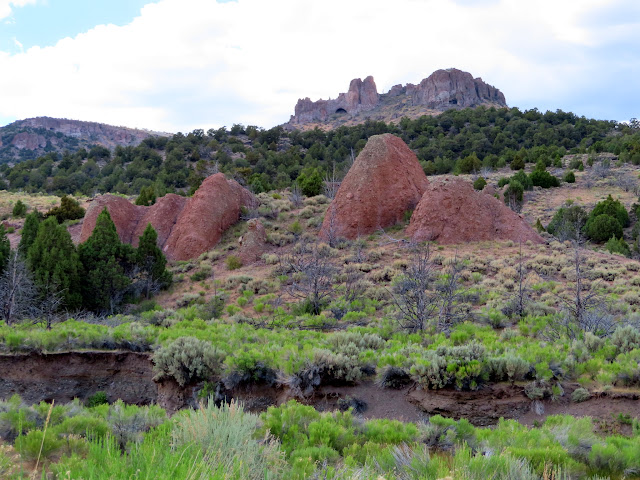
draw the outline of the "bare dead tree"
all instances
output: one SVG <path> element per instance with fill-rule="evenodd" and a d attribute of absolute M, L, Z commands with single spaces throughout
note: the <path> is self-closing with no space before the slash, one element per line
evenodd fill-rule
<path fill-rule="evenodd" d="M 572 241 L 573 249 L 572 260 L 575 278 L 570 295 L 559 296 L 559 300 L 562 305 L 562 312 L 550 321 L 547 336 L 554 338 L 565 336 L 571 339 L 579 338 L 588 332 L 600 337 L 605 337 L 609 335 L 615 330 L 616 324 L 605 299 L 598 289 L 599 281 L 591 284 L 587 283 L 588 275 L 588 269 L 584 252 L 584 245 L 585 241 L 580 231 L 577 229 L 577 237 Z"/>
<path fill-rule="evenodd" d="M 337 216 L 336 207 L 333 201 L 329 206 L 329 207 L 326 213 L 329 219 L 326 230 L 324 230 L 327 242 L 331 248 L 335 248 L 338 241 L 337 224 Z"/>
<path fill-rule="evenodd" d="M 280 259 L 281 267 L 286 271 L 292 274 L 292 282 L 288 287 L 288 293 L 292 296 L 308 302 L 312 313 L 318 316 L 327 300 L 334 293 L 334 278 L 339 271 L 328 252 L 317 244 L 308 244 L 302 241 L 299 245 L 299 253 L 293 253 Z"/>
<path fill-rule="evenodd" d="M 416 250 L 410 263 L 404 275 L 395 283 L 390 291 L 392 300 L 398 311 L 398 320 L 401 328 L 414 332 L 423 330 L 431 323 L 437 312 L 437 304 L 433 294 L 430 290 L 436 277 L 435 273 L 434 264 L 431 258 L 431 252 L 430 243 L 425 246 Z"/>
<path fill-rule="evenodd" d="M 628 173 L 622 172 L 618 172 L 614 178 L 613 184 L 624 190 L 626 192 L 632 191 L 636 196 L 638 192 L 638 183 L 635 177 Z"/>
<path fill-rule="evenodd" d="M 334 199 L 340 186 L 341 180 L 336 172 L 335 162 L 334 161 L 331 174 L 326 174 L 324 179 L 323 186 L 323 192 L 325 196 L 331 199 Z"/>
<path fill-rule="evenodd" d="M 291 188 L 289 198 L 293 205 L 297 208 L 301 207 L 302 206 L 304 197 L 299 186 L 295 183 Z"/>
<path fill-rule="evenodd" d="M 19 320 L 36 317 L 39 313 L 38 304 L 38 291 L 34 283 L 30 273 L 22 257 L 16 252 L 12 252 L 6 269 L 0 278 L 0 313 L 2 317 L 9 326 Z"/>
<path fill-rule="evenodd" d="M 39 315 L 35 322 L 36 323 L 43 323 L 46 328 L 50 330 L 52 326 L 58 319 L 60 315 L 60 310 L 64 303 L 64 299 L 63 295 L 65 289 L 61 289 L 57 284 L 53 283 L 40 288 Z"/>
<path fill-rule="evenodd" d="M 466 303 L 467 293 L 465 289 L 461 288 L 461 274 L 464 268 L 464 264 L 458 257 L 456 252 L 454 257 L 446 267 L 444 273 L 436 284 L 436 301 L 438 306 L 437 321 L 436 327 L 438 332 L 444 333 L 448 336 L 452 328 L 466 319 L 469 315 L 470 309 Z"/>
<path fill-rule="evenodd" d="M 514 316 L 521 318 L 525 316 L 530 297 L 530 290 L 527 284 L 526 278 L 527 272 L 522 251 L 522 243 L 520 240 L 519 247 L 517 274 L 517 286 L 514 294 L 502 311 L 506 315 L 510 318 Z"/>

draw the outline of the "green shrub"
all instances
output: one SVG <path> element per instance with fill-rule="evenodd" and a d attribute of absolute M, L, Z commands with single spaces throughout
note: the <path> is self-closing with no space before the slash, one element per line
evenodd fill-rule
<path fill-rule="evenodd" d="M 606 250 L 613 254 L 621 255 L 627 257 L 631 257 L 631 252 L 628 244 L 621 238 L 617 239 L 614 235 L 606 242 L 605 246 Z"/>
<path fill-rule="evenodd" d="M 623 229 L 630 225 L 629 215 L 626 209 L 619 200 L 614 200 L 610 194 L 605 200 L 598 202 L 590 214 L 590 219 L 605 214 L 615 218 L 620 224 Z"/>
<path fill-rule="evenodd" d="M 611 336 L 611 344 L 616 347 L 616 351 L 619 353 L 628 353 L 635 349 L 640 349 L 640 330 L 633 326 L 629 325 L 618 327 Z"/>
<path fill-rule="evenodd" d="M 12 216 L 15 217 L 23 217 L 26 215 L 28 208 L 26 204 L 20 200 L 18 200 L 15 204 L 12 211 Z"/>
<path fill-rule="evenodd" d="M 487 184 L 486 180 L 482 177 L 479 177 L 474 181 L 473 186 L 475 190 L 483 190 L 484 188 Z"/>
<path fill-rule="evenodd" d="M 578 232 L 582 229 L 588 218 L 587 212 L 581 206 L 575 205 L 568 205 L 558 209 L 551 221 L 547 227 L 547 231 L 553 235 L 563 239 L 575 239 Z"/>
<path fill-rule="evenodd" d="M 463 174 L 467 174 L 475 172 L 481 170 L 482 164 L 475 153 L 473 153 L 466 157 L 459 159 L 456 163 L 456 169 L 459 173 Z"/>
<path fill-rule="evenodd" d="M 94 394 L 88 397 L 86 403 L 87 407 L 94 407 L 100 405 L 109 403 L 108 402 L 107 395 L 104 391 L 99 391 Z"/>
<path fill-rule="evenodd" d="M 572 392 L 571 396 L 571 400 L 575 403 L 580 403 L 585 401 L 589 399 L 590 398 L 590 394 L 588 390 L 584 388 L 580 387 Z"/>
<path fill-rule="evenodd" d="M 223 355 L 212 344 L 193 337 L 180 337 L 169 344 L 158 349 L 153 357 L 155 380 L 159 381 L 169 378 L 175 379 L 181 387 L 193 381 L 206 380 L 219 373 Z"/>
<path fill-rule="evenodd" d="M 563 178 L 563 180 L 567 183 L 575 183 L 576 180 L 575 175 L 573 171 L 569 170 L 570 171 L 567 171 Z"/>
<path fill-rule="evenodd" d="M 46 435 L 40 430 L 31 430 L 25 435 L 19 436 L 16 440 L 14 446 L 17 451 L 25 458 L 29 460 L 35 460 L 39 458 L 41 462 L 57 452 L 63 446 L 63 442 L 57 435 L 50 431 L 46 431 Z"/>
<path fill-rule="evenodd" d="M 227 257 L 225 262 L 228 270 L 235 270 L 240 268 L 243 266 L 242 262 L 237 256 L 231 255 Z"/>
<path fill-rule="evenodd" d="M 585 226 L 585 234 L 592 240 L 599 243 L 605 242 L 613 237 L 618 238 L 622 238 L 623 233 L 621 224 L 616 218 L 606 214 L 602 214 L 595 217 L 589 217 Z"/>
<path fill-rule="evenodd" d="M 581 159 L 579 158 L 575 158 L 571 160 L 568 166 L 570 169 L 574 170 L 578 169 L 579 171 L 580 167 L 583 167 L 584 169 L 584 165 Z"/>
<path fill-rule="evenodd" d="M 51 209 L 44 215 L 47 217 L 55 217 L 59 224 L 67 220 L 74 220 L 84 218 L 85 210 L 80 206 L 79 202 L 72 197 L 64 195 L 61 199 L 61 205 Z"/>
<path fill-rule="evenodd" d="M 256 480 L 270 478 L 278 479 L 280 470 L 285 466 L 280 454 L 278 444 L 268 439 L 256 438 L 255 433 L 260 423 L 259 416 L 244 412 L 242 405 L 234 401 L 216 408 L 211 397 L 201 409 L 185 411 L 178 415 L 173 432 L 173 447 L 179 449 L 195 443 L 207 457 L 207 463 L 214 465 L 219 471 L 235 475 L 231 478 L 240 478 L 250 480 Z"/>
<path fill-rule="evenodd" d="M 537 186 L 545 188 L 559 187 L 560 183 L 557 177 L 554 176 L 549 173 L 550 172 L 537 170 L 530 173 L 529 177 L 533 186 Z"/>

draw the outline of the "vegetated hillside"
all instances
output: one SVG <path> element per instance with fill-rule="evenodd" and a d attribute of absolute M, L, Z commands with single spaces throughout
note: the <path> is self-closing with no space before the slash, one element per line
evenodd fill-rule
<path fill-rule="evenodd" d="M 84 351 L 85 364 L 74 358 L 75 370 L 84 365 L 104 381 L 111 396 L 99 392 L 97 384 L 73 404 L 55 404 L 46 436 L 42 434 L 49 404 L 28 406 L 16 398 L 0 403 L 0 421 L 7 423 L 11 446 L 3 449 L 5 473 L 36 457 L 45 436 L 45 469 L 75 478 L 126 478 L 139 470 L 158 478 L 175 478 L 183 463 L 175 457 L 177 445 L 192 468 L 210 475 L 224 458 L 239 463 L 228 478 L 272 478 L 305 479 L 317 474 L 333 478 L 439 479 L 444 478 L 495 479 L 637 478 L 640 405 L 640 332 L 635 324 L 640 306 L 637 291 L 640 274 L 639 262 L 606 252 L 598 242 L 577 246 L 543 233 L 548 243 L 487 242 L 446 246 L 433 244 L 430 251 L 407 242 L 404 223 L 348 242 L 318 243 L 319 228 L 331 201 L 324 195 L 302 198 L 290 191 L 259 193 L 259 203 L 245 215 L 264 224 L 268 249 L 257 261 L 239 261 L 239 237 L 246 238 L 248 221 L 234 225 L 215 248 L 190 261 L 172 263 L 175 286 L 168 292 L 138 305 L 126 314 L 106 318 L 92 317 L 53 324 L 51 329 L 35 324 L 0 325 L 0 348 L 7 353 Z M 617 184 L 618 173 L 636 179 L 640 170 L 632 164 L 603 164 L 586 156 L 581 170 L 574 162 L 576 181 L 554 188 L 525 191 L 522 211 L 526 218 L 543 212 L 542 225 L 550 224 L 561 197 L 591 212 L 610 195 L 631 211 L 638 194 Z M 117 400 L 113 382 L 131 391 L 131 382 L 100 351 L 91 361 L 90 348 L 142 351 L 152 350 L 158 398 L 168 409 L 187 405 L 194 397 L 205 403 L 201 409 L 186 409 L 169 420 L 159 407 L 126 407 Z M 574 318 L 577 262 L 587 302 L 580 320 Z M 498 189 L 498 180 L 513 173 L 505 168 L 488 177 L 488 188 Z M 237 405 L 213 407 L 230 399 L 242 400 L 250 414 Z M 239 441 L 240 450 L 215 441 L 228 437 Z M 275 442 L 258 444 L 268 428 Z M 315 294 L 322 305 L 318 315 L 312 309 Z M 149 374 L 149 365 L 136 367 L 136 375 Z M 217 454 L 214 466 L 201 449 Z M 565 158 L 563 174 L 577 158 Z M 102 357 L 114 376 L 99 368 Z M 150 397 L 154 388 L 147 382 L 143 385 Z M 165 475 L 167 457 L 173 470 Z M 65 385 L 78 383 L 65 376 Z M 190 439 L 181 444 L 181 431 Z M 625 235 L 636 221 L 631 217 Z M 134 453 L 122 456 L 120 447 Z M 10 357 L 13 364 L 27 359 Z"/>
<path fill-rule="evenodd" d="M 541 159 L 550 166 L 565 154 L 611 152 L 623 161 L 640 162 L 640 133 L 626 124 L 589 119 L 560 111 L 541 113 L 536 110 L 500 109 L 479 107 L 475 109 L 451 110 L 434 117 L 426 116 L 413 120 L 404 118 L 397 124 L 370 121 L 351 127 L 342 127 L 326 132 L 320 130 L 287 132 L 281 126 L 266 130 L 251 126 L 235 125 L 229 129 L 197 130 L 187 134 L 179 133 L 170 138 L 158 137 L 145 139 L 138 147 L 117 147 L 112 153 L 101 147 L 62 155 L 53 153 L 10 167 L 4 164 L 0 169 L 5 188 L 35 192 L 92 194 L 105 192 L 136 194 L 145 186 L 152 186 L 157 196 L 170 192 L 193 192 L 207 175 L 221 171 L 252 189 L 255 193 L 290 187 L 296 179 L 307 193 L 318 194 L 325 176 L 340 178 L 371 135 L 386 133 L 397 134 L 414 150 L 427 174 L 462 173 L 512 166 L 518 168 Z"/>
<path fill-rule="evenodd" d="M 169 134 L 125 127 L 118 127 L 99 123 L 46 117 L 37 117 L 17 121 L 0 128 L 0 163 L 15 162 L 36 158 L 50 152 L 61 154 L 66 151 L 75 151 L 80 148 L 89 149 L 97 145 L 110 149 L 119 146 L 137 146 L 143 139 L 153 136 L 165 136 Z"/>
<path fill-rule="evenodd" d="M 154 478 L 244 478 L 427 479 L 498 479 L 637 478 L 640 470 L 640 399 L 639 252 L 637 133 L 624 125 L 576 119 L 564 127 L 585 133 L 571 140 L 573 154 L 554 144 L 565 140 L 545 118 L 562 115 L 485 110 L 486 115 L 514 114 L 536 133 L 542 124 L 555 143 L 543 147 L 526 143 L 526 131 L 513 137 L 515 148 L 491 153 L 451 152 L 446 134 L 430 136 L 445 156 L 436 161 L 421 159 L 424 169 L 444 165 L 462 172 L 452 187 L 467 179 L 481 195 L 495 196 L 540 230 L 544 243 L 500 240 L 449 245 L 411 242 L 406 227 L 421 212 L 407 210 L 398 223 L 349 240 L 319 235 L 340 179 L 323 177 L 333 158 L 315 158 L 311 151 L 328 153 L 340 139 L 353 144 L 389 127 L 414 142 L 449 118 L 451 139 L 482 127 L 470 122 L 451 133 L 457 115 L 472 117 L 482 110 L 462 111 L 398 126 L 369 123 L 341 131 L 339 138 L 319 131 L 287 134 L 240 127 L 179 135 L 168 141 L 146 140 L 140 147 L 118 149 L 115 158 L 91 156 L 98 181 L 109 164 L 122 171 L 154 172 L 141 198 L 152 203 L 158 185 L 185 191 L 198 165 L 226 171 L 254 187 L 257 201 L 244 208 L 241 221 L 225 231 L 216 247 L 190 260 L 170 263 L 173 286 L 154 297 L 152 253 L 164 271 L 153 231 L 135 252 L 119 243 L 116 230 L 103 212 L 98 233 L 80 252 L 82 302 L 95 312 L 121 311 L 116 316 L 51 314 L 51 309 L 14 313 L 14 321 L 0 323 L 0 365 L 25 370 L 2 377 L 0 389 L 5 397 L 28 388 L 28 401 L 56 399 L 55 404 L 28 405 L 17 396 L 0 402 L 0 432 L 9 446 L 0 449 L 0 475 L 19 475 L 24 464 L 40 457 L 44 470 L 71 478 L 122 479 L 142 474 Z M 26 268 L 40 255 L 59 253 L 44 240 L 67 239 L 52 217 L 37 226 L 38 216 L 32 213 L 29 226 L 14 218 L 15 230 L 34 237 Z M 265 192 L 257 165 L 284 158 L 289 148 L 298 148 L 300 164 L 281 163 L 287 188 Z M 201 409 L 184 409 L 168 421 L 162 408 L 127 406 L 117 401 L 119 388 L 126 389 L 127 399 L 137 386 L 146 390 L 141 402 L 156 400 L 170 412 L 203 401 Z M 75 363 L 64 370 L 64 382 L 51 382 L 53 356 L 54 351 Z M 4 192 L 30 206 L 45 206 L 51 200 Z M 90 161 L 71 155 L 63 160 L 79 175 Z M 459 220 L 445 195 L 432 208 L 448 213 L 451 222 Z M 68 241 L 66 253 L 56 262 L 39 262 L 42 272 L 75 257 Z M 147 381 L 134 382 L 118 368 L 130 366 Z M 141 357 L 124 361 L 128 351 L 149 352 L 153 367 Z M 184 186 L 164 183 L 183 172 Z M 11 214 L 16 218 L 26 212 L 15 201 Z M 131 286 L 139 293 L 135 298 L 120 294 Z M 89 373 L 93 380 L 87 389 L 78 388 Z M 20 174 L 29 176 L 41 166 L 34 164 Z M 37 274 L 38 284 L 48 288 L 46 275 Z M 447 181 L 442 176 L 429 178 L 429 185 Z M 243 401 L 251 415 L 229 400 Z M 395 149 L 375 149 L 382 156 Z M 16 276 L 2 275 L 3 284 Z"/>

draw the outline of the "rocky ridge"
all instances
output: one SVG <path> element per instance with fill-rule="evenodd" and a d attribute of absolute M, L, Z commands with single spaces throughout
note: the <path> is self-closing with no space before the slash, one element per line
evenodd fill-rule
<path fill-rule="evenodd" d="M 453 68 L 444 70 L 437 70 L 418 84 L 395 85 L 386 94 L 378 94 L 374 79 L 370 76 L 363 81 L 359 79 L 352 80 L 347 93 L 342 93 L 335 99 L 311 101 L 309 98 L 299 99 L 295 107 L 295 113 L 285 126 L 289 128 L 312 128 L 321 124 L 327 127 L 360 123 L 368 118 L 389 121 L 407 116 L 411 118 L 427 114 L 434 115 L 449 109 L 459 109 L 480 106 L 507 107 L 506 101 L 503 93 L 498 89 L 486 83 L 480 78 L 474 78 L 470 73 Z"/>
<path fill-rule="evenodd" d="M 0 128 L 0 160 L 8 161 L 24 158 L 34 158 L 50 151 L 74 150 L 81 147 L 89 148 L 95 145 L 101 145 L 112 150 L 117 146 L 136 146 L 149 136 L 168 136 L 169 134 L 125 127 L 118 127 L 95 122 L 91 122 L 47 117 L 36 117 L 17 121 Z"/>

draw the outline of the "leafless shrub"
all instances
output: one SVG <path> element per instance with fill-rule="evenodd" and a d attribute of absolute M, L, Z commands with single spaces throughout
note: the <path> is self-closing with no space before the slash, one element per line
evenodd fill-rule
<path fill-rule="evenodd" d="M 310 313 L 318 315 L 327 301 L 333 293 L 334 279 L 338 270 L 327 248 L 322 248 L 317 244 L 307 244 L 303 242 L 300 246 L 299 253 L 294 253 L 281 257 L 281 268 L 292 274 L 292 282 L 287 288 L 289 294 L 307 302 L 310 308 Z"/>
<path fill-rule="evenodd" d="M 38 290 L 33 281 L 31 274 L 26 266 L 24 261 L 17 252 L 12 252 L 6 269 L 0 278 L 0 314 L 7 324 L 9 325 L 23 319 L 37 317 L 39 313 L 38 302 Z"/>

